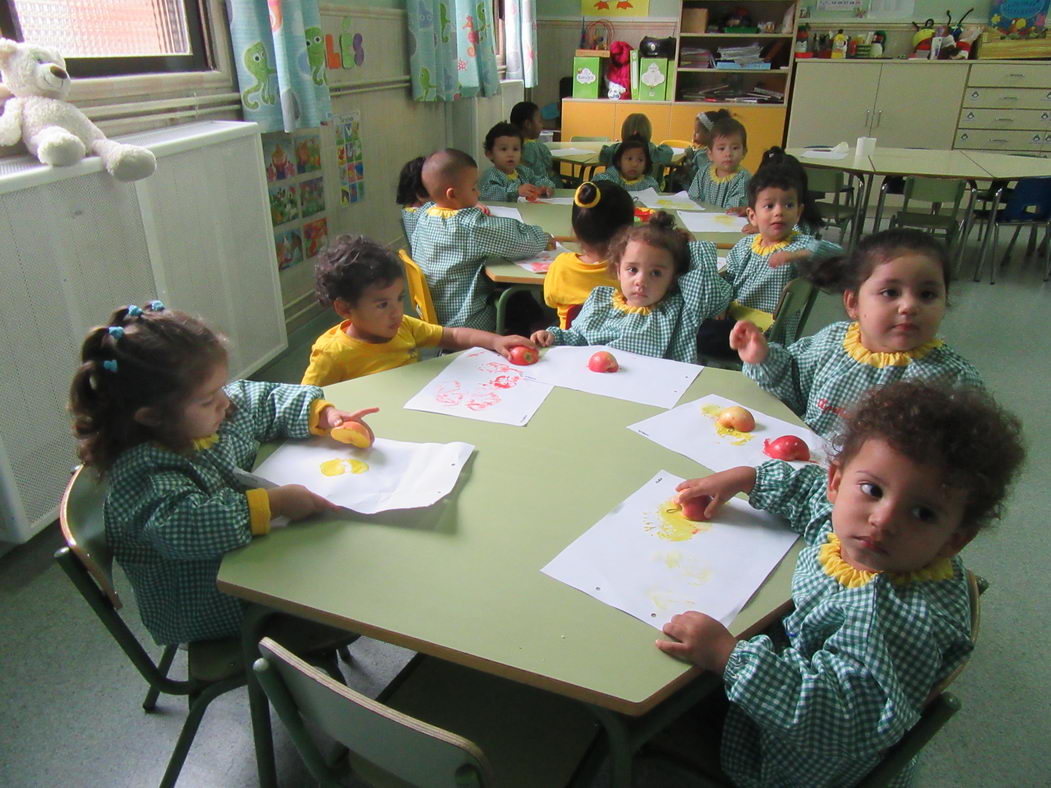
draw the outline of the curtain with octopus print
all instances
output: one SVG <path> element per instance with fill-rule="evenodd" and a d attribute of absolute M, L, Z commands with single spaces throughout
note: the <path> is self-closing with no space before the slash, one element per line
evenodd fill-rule
<path fill-rule="evenodd" d="M 331 104 L 326 71 L 326 52 L 318 0 L 227 0 L 229 25 L 245 119 L 259 123 L 263 132 L 316 127 L 331 116 Z"/>
<path fill-rule="evenodd" d="M 406 0 L 412 93 L 416 101 L 448 101 L 464 98 L 497 95 L 500 90 L 493 41 L 493 32 L 489 0 Z"/>

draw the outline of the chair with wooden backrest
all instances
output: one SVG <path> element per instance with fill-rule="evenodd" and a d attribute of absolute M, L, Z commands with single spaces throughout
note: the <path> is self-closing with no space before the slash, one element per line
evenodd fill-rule
<path fill-rule="evenodd" d="M 191 643 L 188 654 L 188 679 L 180 681 L 167 676 L 178 646 L 166 646 L 159 661 L 154 662 L 119 613 L 122 603 L 116 592 L 112 576 L 113 557 L 106 543 L 103 513 L 105 485 L 82 466 L 75 471 L 65 490 L 60 509 L 60 526 L 67 545 L 55 553 L 57 561 L 150 687 L 142 706 L 145 711 L 152 711 L 160 693 L 188 697 L 189 711 L 161 782 L 162 787 L 175 784 L 206 708 L 214 698 L 245 683 L 241 645 L 239 638 Z"/>
<path fill-rule="evenodd" d="M 253 665 L 260 684 L 284 723 L 313 777 L 325 785 L 340 785 L 347 771 L 327 763 L 305 727 L 308 721 L 347 748 L 352 772 L 370 784 L 386 784 L 400 779 L 399 785 L 457 786 L 566 785 L 595 737 L 596 722 L 580 703 L 430 657 L 418 656 L 378 700 L 373 700 L 330 679 L 269 638 L 260 642 L 261 658 Z"/>
<path fill-rule="evenodd" d="M 437 315 L 425 276 L 417 263 L 412 259 L 407 250 L 401 249 L 399 254 L 404 266 L 410 299 L 420 320 L 430 323 L 438 324 Z"/>
<path fill-rule="evenodd" d="M 577 182 L 573 185 L 579 185 L 579 182 L 589 181 L 595 174 L 599 167 L 606 168 L 601 164 L 579 164 L 572 162 L 563 162 L 571 166 L 571 173 L 570 177 Z M 570 142 L 612 142 L 611 138 L 607 136 L 587 136 L 575 135 L 570 138 Z"/>

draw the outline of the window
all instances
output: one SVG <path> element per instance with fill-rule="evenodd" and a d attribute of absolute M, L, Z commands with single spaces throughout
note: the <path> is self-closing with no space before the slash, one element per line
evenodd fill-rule
<path fill-rule="evenodd" d="M 197 0 L 0 0 L 0 31 L 7 37 L 56 48 L 64 57 L 71 75 L 81 77 L 207 70 L 211 68 L 205 40 L 202 12 Z"/>

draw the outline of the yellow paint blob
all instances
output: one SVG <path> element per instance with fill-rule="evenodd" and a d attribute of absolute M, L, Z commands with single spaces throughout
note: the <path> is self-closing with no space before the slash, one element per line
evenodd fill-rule
<path fill-rule="evenodd" d="M 338 458 L 322 462 L 319 469 L 323 475 L 331 477 L 342 475 L 349 471 L 353 474 L 359 474 L 367 471 L 369 468 L 368 464 L 358 459 Z"/>
<path fill-rule="evenodd" d="M 659 538 L 669 541 L 685 541 L 691 538 L 696 534 L 710 529 L 712 524 L 704 522 L 694 522 L 686 519 L 682 512 L 681 506 L 671 500 L 661 505 L 657 511 L 661 521 L 655 533 Z"/>
<path fill-rule="evenodd" d="M 744 432 L 723 426 L 715 422 L 714 426 L 718 435 L 731 438 L 731 445 L 744 445 L 753 439 L 753 434 L 749 432 Z M 703 414 L 715 421 L 724 409 L 723 407 L 716 405 L 705 405 L 700 408 Z"/>

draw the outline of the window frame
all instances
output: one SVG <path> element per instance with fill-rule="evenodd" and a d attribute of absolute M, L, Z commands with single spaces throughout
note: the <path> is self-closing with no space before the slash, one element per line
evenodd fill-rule
<path fill-rule="evenodd" d="M 68 73 L 75 78 L 133 77 L 143 75 L 208 72 L 215 69 L 207 11 L 200 0 L 182 0 L 191 55 L 72 57 L 65 58 Z M 0 31 L 6 37 L 19 41 L 24 39 L 16 8 L 17 0 L 0 0 Z"/>

